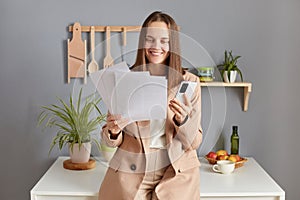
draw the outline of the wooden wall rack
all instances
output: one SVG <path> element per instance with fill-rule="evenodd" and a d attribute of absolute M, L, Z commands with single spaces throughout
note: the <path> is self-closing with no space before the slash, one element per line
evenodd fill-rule
<path fill-rule="evenodd" d="M 110 31 L 113 32 L 122 32 L 124 31 L 124 27 L 127 32 L 139 32 L 141 30 L 141 26 L 108 26 L 110 27 Z M 95 32 L 105 32 L 107 26 L 94 26 L 95 28 Z M 90 32 L 91 30 L 91 26 L 81 26 L 81 31 L 84 32 Z M 69 32 L 72 32 L 73 30 L 73 26 L 69 26 Z"/>
<path fill-rule="evenodd" d="M 123 36 L 123 46 L 127 45 L 126 44 L 126 32 L 138 32 L 141 30 L 141 26 L 86 26 L 81 26 L 79 22 L 75 22 L 74 25 L 68 26 L 69 32 L 73 32 L 73 36 L 72 40 L 68 39 L 68 75 L 67 82 L 70 83 L 70 78 L 83 78 L 85 84 L 87 81 L 87 72 L 86 65 L 87 67 L 86 58 L 86 40 L 82 41 L 81 34 L 83 32 L 92 32 L 92 27 L 93 27 L 93 33 L 98 32 L 106 32 L 108 38 L 108 32 L 121 32 Z M 111 39 L 107 38 L 107 55 L 111 53 L 108 46 L 110 46 L 110 40 Z"/>

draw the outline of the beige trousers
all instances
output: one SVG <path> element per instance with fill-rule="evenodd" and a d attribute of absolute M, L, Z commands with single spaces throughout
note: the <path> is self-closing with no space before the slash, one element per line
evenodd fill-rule
<path fill-rule="evenodd" d="M 140 186 L 137 194 L 134 200 L 159 200 L 157 196 L 156 197 L 155 189 L 156 187 L 160 182 L 163 177 L 166 170 L 169 164 L 169 160 L 168 159 L 166 150 L 152 149 L 150 149 L 150 152 L 148 156 L 147 154 L 147 169 L 143 180 Z"/>

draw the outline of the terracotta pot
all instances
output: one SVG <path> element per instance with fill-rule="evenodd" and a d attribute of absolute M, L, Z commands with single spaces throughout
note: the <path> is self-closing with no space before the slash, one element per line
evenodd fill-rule
<path fill-rule="evenodd" d="M 72 163 L 85 163 L 89 161 L 90 157 L 91 147 L 91 143 L 89 142 L 85 143 L 82 143 L 82 144 L 79 149 L 79 144 L 77 143 L 73 145 L 73 152 L 70 145 L 69 146 L 69 152 Z"/>
<path fill-rule="evenodd" d="M 237 73 L 237 71 L 230 71 L 230 80 L 228 80 L 228 71 L 225 71 L 223 74 L 224 81 L 227 83 L 234 83 L 236 79 Z"/>

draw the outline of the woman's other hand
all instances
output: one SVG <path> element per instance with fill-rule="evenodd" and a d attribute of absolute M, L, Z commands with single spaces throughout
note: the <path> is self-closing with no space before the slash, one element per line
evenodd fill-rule
<path fill-rule="evenodd" d="M 124 119 L 121 115 L 117 114 L 118 115 L 109 115 L 107 118 L 107 127 L 110 133 L 113 134 L 119 134 L 128 123 L 129 121 L 129 119 L 125 118 Z"/>

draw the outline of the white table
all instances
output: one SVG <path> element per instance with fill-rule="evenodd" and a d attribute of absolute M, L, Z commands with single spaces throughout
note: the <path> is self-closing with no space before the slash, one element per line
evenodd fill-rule
<path fill-rule="evenodd" d="M 205 159 L 200 159 L 201 163 L 200 175 L 201 183 L 200 192 L 201 200 L 235 200 L 239 199 L 252 200 L 285 200 L 285 192 L 281 188 L 263 169 L 253 158 L 248 158 L 248 160 L 243 167 L 237 168 L 233 173 L 229 175 L 225 175 L 218 173 L 213 172 L 212 165 L 208 164 Z"/>
<path fill-rule="evenodd" d="M 236 169 L 233 174 L 227 175 L 218 174 L 213 172 L 210 165 L 203 159 L 201 159 L 202 164 L 200 168 L 201 178 L 201 184 L 200 191 L 201 200 L 235 200 L 239 199 L 252 200 L 285 200 L 285 193 L 278 185 L 258 164 L 253 158 L 249 158 L 243 167 Z M 63 161 L 69 158 L 67 157 L 59 157 L 55 162 L 38 182 L 31 191 L 31 200 L 62 200 L 97 200 L 98 191 L 107 168 L 106 165 L 101 162 L 96 162 L 96 168 L 84 171 L 74 171 L 63 169 Z"/>

